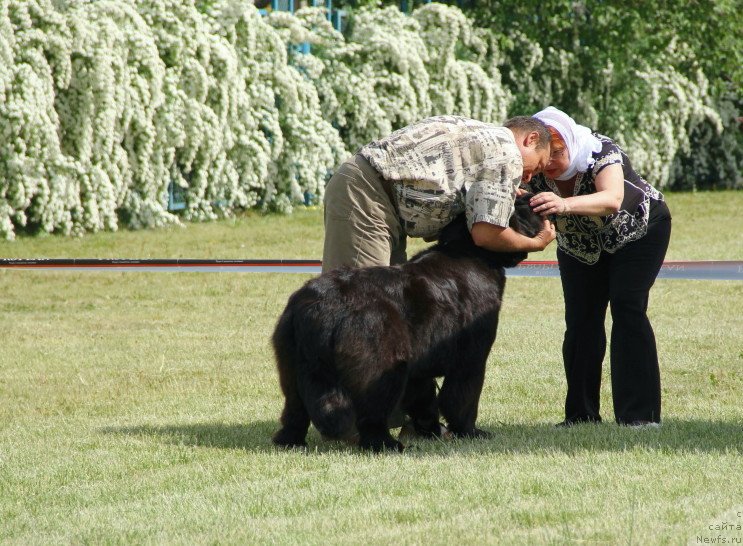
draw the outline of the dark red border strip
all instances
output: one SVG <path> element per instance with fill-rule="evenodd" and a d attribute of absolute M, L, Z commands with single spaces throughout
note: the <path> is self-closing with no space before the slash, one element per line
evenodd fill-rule
<path fill-rule="evenodd" d="M 268 267 L 321 267 L 322 262 L 318 260 L 253 260 L 193 259 L 73 259 L 0 259 L 0 268 L 78 268 L 93 267 L 97 268 L 112 267 L 126 268 L 147 267 L 207 267 L 211 266 L 228 267 L 232 266 L 239 267 L 250 266 L 259 267 L 263 266 Z"/>

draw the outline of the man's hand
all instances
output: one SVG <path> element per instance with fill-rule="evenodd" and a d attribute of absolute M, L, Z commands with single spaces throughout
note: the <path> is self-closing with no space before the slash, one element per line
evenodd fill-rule
<path fill-rule="evenodd" d="M 547 219 L 543 219 L 543 224 L 542 228 L 539 232 L 533 239 L 537 243 L 537 248 L 535 248 L 535 251 L 540 251 L 545 249 L 556 237 L 556 232 L 554 224 Z"/>
<path fill-rule="evenodd" d="M 536 236 L 532 238 L 521 234 L 509 227 L 505 228 L 484 222 L 476 222 L 471 230 L 472 238 L 476 245 L 497 252 L 533 252 L 542 250 L 556 238 L 554 225 L 544 218 L 542 228 Z"/>

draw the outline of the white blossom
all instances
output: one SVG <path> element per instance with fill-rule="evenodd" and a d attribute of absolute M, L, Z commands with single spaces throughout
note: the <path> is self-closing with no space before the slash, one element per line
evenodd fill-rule
<path fill-rule="evenodd" d="M 184 220 L 204 220 L 250 207 L 287 212 L 310 196 L 319 203 L 330 171 L 361 145 L 432 114 L 458 114 L 500 124 L 510 109 L 528 104 L 558 104 L 565 95 L 577 97 L 576 119 L 609 134 L 625 146 L 639 172 L 653 173 L 653 183 L 662 186 L 669 180 L 673 156 L 689 149 L 689 131 L 698 124 L 711 122 L 721 130 L 720 118 L 709 106 L 708 83 L 700 69 L 692 80 L 677 72 L 672 61 L 693 63 L 693 56 L 682 43 L 672 42 L 659 63 L 637 63 L 630 83 L 618 76 L 611 61 L 596 69 L 605 77 L 600 90 L 578 88 L 571 71 L 578 62 L 574 53 L 542 48 L 523 34 L 505 29 L 477 29 L 459 8 L 433 3 L 420 6 L 410 17 L 394 7 L 357 10 L 346 36 L 332 28 L 323 9 L 309 8 L 262 17 L 249 1 L 233 0 L 0 0 L 0 236 L 12 239 L 17 229 L 74 234 L 127 227 L 144 228 L 179 222 L 180 216 L 168 211 L 168 191 L 172 184 L 185 196 Z M 519 92 L 517 97 L 503 83 L 504 78 Z"/>

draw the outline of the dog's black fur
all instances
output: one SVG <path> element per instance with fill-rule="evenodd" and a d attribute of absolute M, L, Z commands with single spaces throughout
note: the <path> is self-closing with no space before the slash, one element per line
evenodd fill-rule
<path fill-rule="evenodd" d="M 358 431 L 360 446 L 377 451 L 384 449 L 402 450 L 402 445 L 389 434 L 388 418 L 398 403 L 411 418 L 417 434 L 436 437 L 440 432 L 439 412 L 446 421 L 450 432 L 456 436 L 471 437 L 487 435 L 475 427 L 487 356 L 494 342 L 505 281 L 504 267 L 513 267 L 526 258 L 526 253 L 495 253 L 474 245 L 462 214 L 443 230 L 436 244 L 401 266 L 336 269 L 311 280 L 291 296 L 272 337 L 285 404 L 281 419 L 282 428 L 272 438 L 276 445 L 302 447 L 311 421 L 324 437 L 343 439 Z M 532 238 L 541 228 L 541 220 L 528 206 L 528 196 L 518 198 L 509 226 Z M 437 398 L 435 377 L 445 377 Z"/>

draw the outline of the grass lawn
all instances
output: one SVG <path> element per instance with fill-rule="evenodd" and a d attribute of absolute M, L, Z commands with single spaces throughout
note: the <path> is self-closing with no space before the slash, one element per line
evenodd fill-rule
<path fill-rule="evenodd" d="M 311 428 L 308 453 L 277 451 L 270 444 L 282 403 L 268 339 L 288 296 L 309 277 L 305 275 L 243 273 L 145 273 L 0 270 L 0 542 L 21 544 L 80 543 L 483 544 L 703 544 L 724 537 L 728 544 L 743 543 L 743 496 L 741 466 L 743 451 L 743 282 L 659 280 L 651 294 L 651 310 L 661 357 L 665 422 L 660 430 L 627 430 L 614 425 L 607 368 L 602 396 L 604 424 L 555 429 L 552 425 L 562 419 L 564 380 L 560 355 L 563 310 L 559 279 L 510 278 L 481 402 L 479 425 L 494 434 L 488 441 L 418 441 L 402 455 L 370 455 L 321 439 Z M 309 209 L 289 217 L 248 215 L 238 219 L 146 232 L 100 233 L 80 239 L 45 237 L 0 243 L 0 257 L 259 258 L 320 258 L 322 242 L 321 211 Z M 675 225 L 668 260 L 743 260 L 743 192 L 669 194 Z M 530 259 L 552 259 L 554 247 Z"/>

